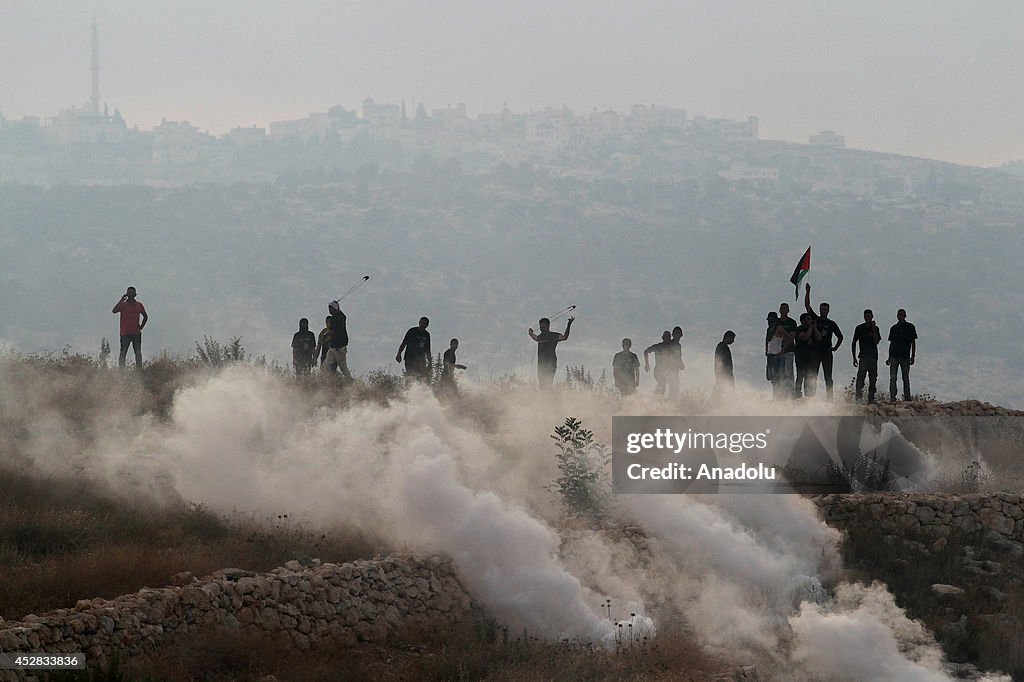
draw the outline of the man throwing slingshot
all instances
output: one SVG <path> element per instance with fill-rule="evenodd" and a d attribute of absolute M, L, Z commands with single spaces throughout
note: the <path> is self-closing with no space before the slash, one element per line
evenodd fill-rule
<path fill-rule="evenodd" d="M 338 301 L 331 301 L 328 307 L 330 322 L 330 334 L 327 340 L 328 348 L 326 362 L 321 365 L 323 369 L 332 373 L 339 371 L 348 379 L 353 379 L 347 364 L 347 350 L 348 340 L 346 315 L 341 311 Z M 337 370 L 333 369 L 336 365 Z"/>
<path fill-rule="evenodd" d="M 556 347 L 559 342 L 566 341 L 569 337 L 571 326 L 575 318 L 571 316 L 567 320 L 566 328 L 563 333 L 554 332 L 550 330 L 550 319 L 545 317 L 539 320 L 540 334 L 535 333 L 532 327 L 528 330 L 529 336 L 537 343 L 538 355 L 537 373 L 539 386 L 542 390 L 552 386 L 557 367 Z"/>

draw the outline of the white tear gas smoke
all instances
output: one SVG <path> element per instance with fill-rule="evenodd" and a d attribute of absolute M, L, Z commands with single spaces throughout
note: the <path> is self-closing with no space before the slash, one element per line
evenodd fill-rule
<path fill-rule="evenodd" d="M 885 680 L 893 682 L 941 681 L 949 679 L 944 669 L 941 653 L 930 633 L 917 622 L 908 619 L 884 586 L 876 583 L 870 586 L 859 584 L 840 584 L 829 604 L 803 603 L 798 614 L 789 619 L 796 638 L 793 659 L 802 663 L 806 669 L 814 670 L 821 680 Z"/>
<path fill-rule="evenodd" d="M 313 401 L 293 383 L 249 368 L 228 368 L 176 394 L 169 422 L 132 417 L 132 407 L 98 411 L 87 442 L 76 437 L 66 419 L 36 401 L 37 413 L 22 420 L 36 425 L 37 441 L 23 451 L 53 474 L 72 460 L 75 471 L 125 487 L 162 480 L 185 499 L 225 511 L 288 512 L 314 523 L 344 521 L 379 536 L 396 548 L 450 554 L 468 591 L 499 620 L 543 637 L 573 636 L 613 642 L 620 622 L 653 633 L 651 615 L 675 613 L 704 642 L 726 658 L 784 672 L 788 679 L 944 679 L 942 652 L 921 626 L 907 619 L 884 587 L 838 585 L 831 597 L 823 586 L 835 583 L 838 533 L 821 522 L 812 503 L 796 496 L 621 496 L 615 515 L 619 529 L 637 524 L 644 531 L 630 541 L 622 531 L 564 530 L 556 500 L 545 488 L 557 474 L 548 433 L 567 415 L 581 417 L 606 443 L 612 415 L 623 405 L 600 394 L 567 392 L 546 396 L 528 390 L 483 387 L 455 413 L 418 386 L 386 406 L 358 402 L 342 409 L 311 408 Z M 660 414 L 663 402 L 643 397 L 629 404 L 631 414 Z M 735 401 L 731 413 L 767 414 L 788 408 Z M 631 617 L 601 613 L 606 598 L 630 604 Z M 29 400 L 9 393 L 0 404 L 7 418 Z M 44 448 L 57 444 L 65 457 L 43 456 Z"/>
<path fill-rule="evenodd" d="M 340 518 L 371 528 L 398 546 L 450 554 L 468 590 L 506 621 L 548 638 L 562 635 L 595 638 L 606 635 L 610 627 L 584 602 L 580 583 L 557 561 L 558 535 L 546 524 L 487 490 L 472 489 L 460 480 L 455 458 L 495 457 L 477 434 L 451 426 L 438 403 L 420 388 L 410 392 L 410 399 L 385 409 L 367 405 L 335 414 L 327 410 L 304 421 L 301 406 L 278 400 L 269 377 L 255 380 L 241 371 L 229 371 L 178 396 L 173 416 L 178 429 L 164 441 L 175 484 L 186 498 L 220 508 L 274 510 L 309 504 L 303 513 L 325 520 Z"/>

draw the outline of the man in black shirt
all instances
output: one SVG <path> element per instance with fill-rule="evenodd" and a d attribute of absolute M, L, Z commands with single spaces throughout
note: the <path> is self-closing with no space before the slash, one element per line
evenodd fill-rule
<path fill-rule="evenodd" d="M 328 367 L 333 374 L 335 369 L 330 369 L 333 364 L 346 378 L 351 379 L 352 377 L 347 365 L 347 347 L 349 340 L 347 332 L 347 317 L 340 309 L 338 301 L 332 301 L 329 305 L 329 310 L 331 322 L 330 326 L 331 332 L 327 340 L 328 350 L 326 361 Z"/>
<path fill-rule="evenodd" d="M 639 384 L 639 370 L 640 366 L 638 357 L 631 350 L 631 339 L 625 337 L 622 341 L 622 350 L 614 355 L 612 360 L 613 378 L 615 386 L 622 396 L 628 396 L 634 394 Z"/>
<path fill-rule="evenodd" d="M 336 371 L 336 367 L 327 367 L 326 358 L 329 350 L 330 330 L 332 317 L 328 316 L 325 319 L 325 326 L 318 336 L 317 347 L 313 356 L 318 357 L 322 371 L 328 371 L 332 372 Z"/>
<path fill-rule="evenodd" d="M 450 339 L 450 347 L 444 352 L 442 360 L 442 369 L 439 380 L 440 382 L 439 389 L 453 394 L 457 392 L 457 386 L 455 382 L 455 370 L 460 369 L 465 370 L 467 366 L 457 363 L 456 351 L 459 347 L 459 342 L 457 338 Z"/>
<path fill-rule="evenodd" d="M 731 351 L 729 347 L 735 340 L 735 333 L 730 330 L 723 335 L 723 340 L 717 344 L 714 355 L 714 371 L 716 380 L 715 393 L 722 393 L 730 391 L 735 388 L 735 383 Z"/>
<path fill-rule="evenodd" d="M 856 327 L 851 348 L 851 352 L 853 356 L 853 365 L 858 368 L 855 389 L 856 401 L 862 398 L 865 376 L 869 377 L 868 402 L 875 402 L 878 352 L 877 347 L 880 340 L 880 333 L 877 326 L 873 320 L 873 313 L 870 309 L 866 309 L 863 314 L 865 322 Z M 860 346 L 859 356 L 857 352 L 858 342 Z"/>
<path fill-rule="evenodd" d="M 569 337 L 574 317 L 569 317 L 564 333 L 550 331 L 550 320 L 542 317 L 539 321 L 540 334 L 536 334 L 531 326 L 528 331 L 529 336 L 537 343 L 538 355 L 537 375 L 540 389 L 548 388 L 552 386 L 557 368 L 556 346 L 559 342 L 566 341 Z"/>
<path fill-rule="evenodd" d="M 672 331 L 672 340 L 675 345 L 675 359 L 678 371 L 682 371 L 685 370 L 685 364 L 682 358 L 681 349 L 681 339 L 683 335 L 683 332 L 680 326 L 675 326 Z"/>
<path fill-rule="evenodd" d="M 833 400 L 834 396 L 833 367 L 833 354 L 840 346 L 844 338 L 843 334 L 837 324 L 829 318 L 830 306 L 825 301 L 819 304 L 819 314 L 815 314 L 810 304 L 810 284 L 805 284 L 805 309 L 815 320 L 821 339 L 819 350 L 820 364 L 826 388 L 826 396 L 829 401 Z"/>
<path fill-rule="evenodd" d="M 794 390 L 795 397 L 812 397 L 816 391 L 817 374 L 820 361 L 819 349 L 821 342 L 821 336 L 813 316 L 806 312 L 800 316 L 801 325 L 798 327 L 795 345 L 795 355 L 797 374 Z"/>
<path fill-rule="evenodd" d="M 906 321 L 906 313 L 905 309 L 899 309 L 897 313 L 898 322 L 890 328 L 888 339 L 890 343 L 886 365 L 890 367 L 890 398 L 895 402 L 897 394 L 897 372 L 902 370 L 903 398 L 906 402 L 911 400 L 909 373 L 910 366 L 914 364 L 916 357 L 916 345 L 917 335 L 915 325 Z"/>
<path fill-rule="evenodd" d="M 316 360 L 315 355 L 317 344 L 316 336 L 309 330 L 307 317 L 299 320 L 299 331 L 294 334 L 291 346 L 293 354 L 293 365 L 297 376 L 309 374 Z"/>
<path fill-rule="evenodd" d="M 408 329 L 396 355 L 396 362 L 403 362 L 402 351 L 406 352 L 404 357 L 406 376 L 421 381 L 429 381 L 431 375 L 432 361 L 430 346 L 430 334 L 426 331 L 430 320 L 426 317 L 421 317 L 417 326 Z"/>
<path fill-rule="evenodd" d="M 651 345 L 644 350 L 644 368 L 646 372 L 650 372 L 649 354 L 654 353 L 655 357 L 655 365 L 654 374 L 656 381 L 655 395 L 663 396 L 668 386 L 670 390 L 670 397 L 675 397 L 678 390 L 678 372 L 677 349 L 679 344 L 673 341 L 672 333 L 667 330 L 663 332 L 662 342 Z M 673 376 L 675 380 L 673 388 Z"/>

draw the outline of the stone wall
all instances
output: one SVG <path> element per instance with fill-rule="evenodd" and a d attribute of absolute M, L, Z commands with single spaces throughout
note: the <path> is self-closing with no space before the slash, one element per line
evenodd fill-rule
<path fill-rule="evenodd" d="M 940 542 L 940 547 L 949 538 L 974 539 L 982 537 L 990 541 L 1009 543 L 1021 543 L 1024 538 L 1024 496 L 1010 493 L 946 494 L 878 494 L 823 495 L 812 498 L 819 508 L 826 523 L 842 529 L 856 523 L 860 528 L 872 523 L 885 535 L 895 535 L 918 541 Z"/>
<path fill-rule="evenodd" d="M 889 403 L 873 404 L 858 406 L 859 413 L 870 415 L 893 416 L 952 416 L 956 417 L 977 416 L 1024 416 L 1024 410 L 1017 410 L 993 405 L 987 402 L 976 400 L 967 400 L 945 403 L 927 400 L 917 400 Z"/>
<path fill-rule="evenodd" d="M 0 652 L 82 652 L 93 662 L 119 647 L 123 660 L 143 655 L 173 641 L 177 635 L 209 629 L 268 633 L 287 640 L 302 651 L 326 640 L 343 645 L 363 641 L 383 641 L 404 625 L 438 626 L 455 622 L 468 614 L 472 603 L 455 576 L 450 562 L 439 557 L 394 556 L 338 565 L 311 560 L 306 567 L 294 561 L 268 573 L 259 574 L 239 569 L 223 569 L 199 581 L 188 574 L 175 575 L 177 586 L 147 589 L 111 600 L 97 599 L 79 601 L 73 609 L 60 609 L 38 616 L 32 614 L 19 621 L 0 621 Z M 0 671 L 0 680 L 25 679 L 12 671 Z"/>

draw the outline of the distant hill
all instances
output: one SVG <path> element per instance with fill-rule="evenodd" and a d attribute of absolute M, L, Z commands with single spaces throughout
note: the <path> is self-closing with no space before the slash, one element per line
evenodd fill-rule
<path fill-rule="evenodd" d="M 1020 346 L 1024 333 L 1024 180 L 1007 173 L 888 155 L 770 142 L 729 144 L 652 138 L 632 148 L 590 148 L 518 165 L 496 164 L 481 173 L 466 173 L 459 158 L 436 160 L 422 156 L 407 168 L 337 166 L 284 172 L 275 183 L 160 188 L 0 185 L 0 341 L 31 351 L 40 348 L 98 349 L 100 337 L 115 338 L 117 326 L 109 310 L 128 284 L 136 286 L 152 317 L 143 348 L 147 356 L 162 347 L 185 351 L 205 334 L 223 339 L 238 335 L 250 351 L 286 361 L 299 316 L 319 331 L 328 302 L 368 273 L 372 280 L 343 306 L 350 317 L 350 363 L 357 372 L 393 363 L 402 333 L 422 315 L 430 315 L 435 353 L 454 335 L 463 340 L 459 357 L 477 379 L 517 370 L 532 376 L 536 349 L 525 332 L 541 316 L 576 303 L 579 315 L 570 340 L 558 349 L 561 364 L 585 364 L 597 377 L 628 335 L 639 352 L 675 324 L 682 324 L 689 386 L 710 382 L 712 349 L 727 328 L 738 333 L 734 349 L 738 379 L 763 387 L 762 338 L 765 314 L 787 300 L 799 313 L 788 278 L 801 252 L 811 244 L 813 301 L 828 300 L 848 340 L 838 353 L 837 379 L 843 386 L 852 374 L 848 343 L 863 308 L 872 307 L 884 332 L 895 320 L 896 308 L 906 307 L 921 336 L 913 389 L 948 398 L 980 398 L 1015 408 L 1024 405 Z M 738 162 L 778 168 L 777 182 L 732 181 L 722 176 Z"/>

